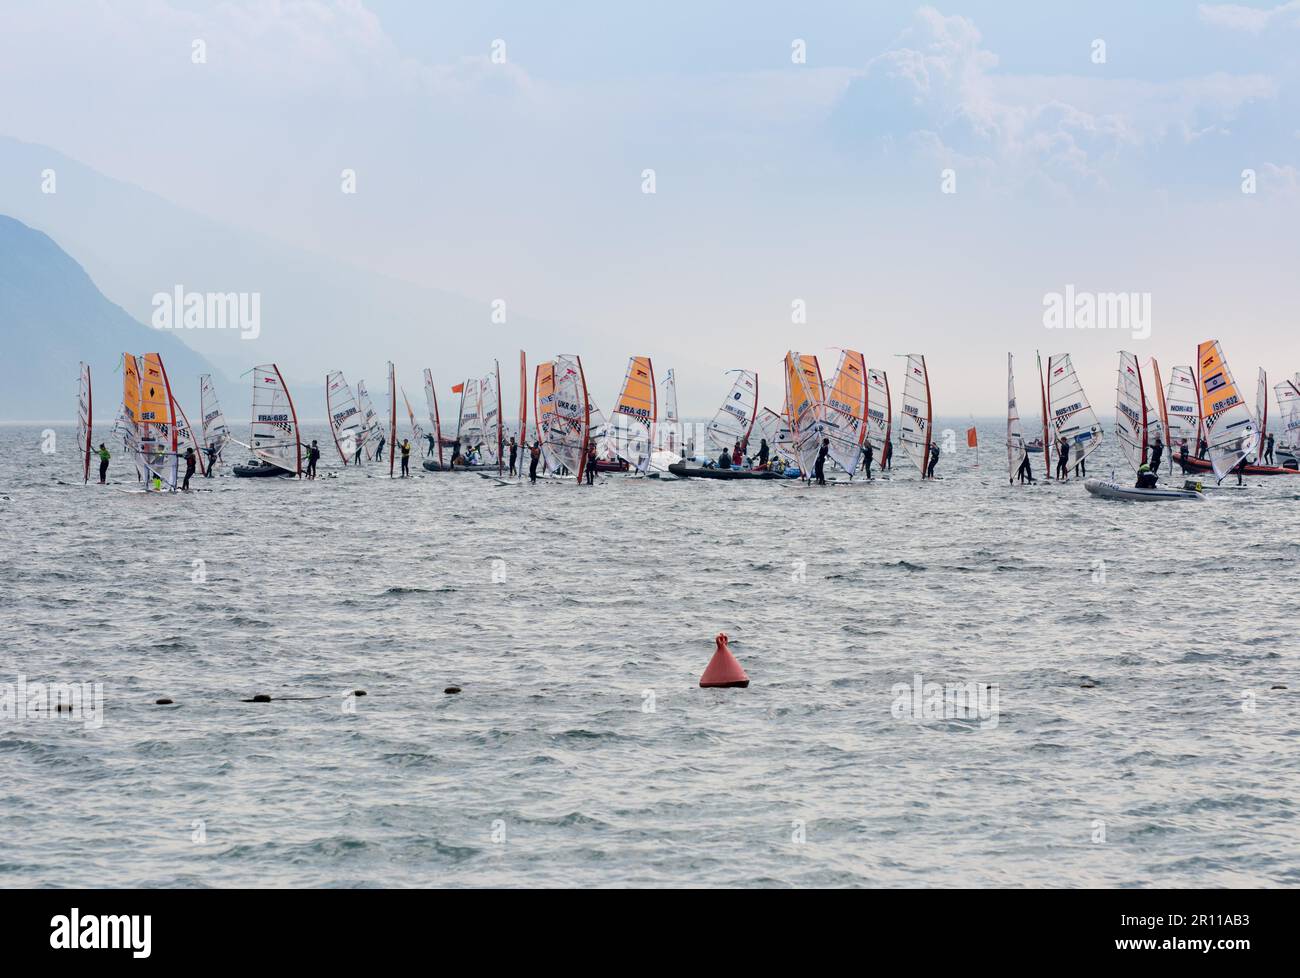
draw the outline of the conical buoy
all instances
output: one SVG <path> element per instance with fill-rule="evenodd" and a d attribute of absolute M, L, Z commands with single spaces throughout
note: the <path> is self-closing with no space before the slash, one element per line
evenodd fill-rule
<path fill-rule="evenodd" d="M 749 678 L 728 647 L 728 636 L 724 633 L 719 633 L 716 637 L 716 649 L 698 684 L 703 688 L 746 688 L 749 684 Z"/>

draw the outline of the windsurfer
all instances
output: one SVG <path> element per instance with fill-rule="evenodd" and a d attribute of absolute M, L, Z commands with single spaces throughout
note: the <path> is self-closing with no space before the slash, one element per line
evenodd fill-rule
<path fill-rule="evenodd" d="M 1032 472 L 1029 453 L 1026 452 L 1017 471 L 1017 476 L 1022 485 L 1027 482 L 1034 485 L 1035 481 Z"/>
<path fill-rule="evenodd" d="M 428 449 L 427 454 L 431 459 L 436 453 L 437 447 L 435 437 L 431 432 L 425 436 L 428 442 Z"/>
<path fill-rule="evenodd" d="M 1262 461 L 1267 465 L 1274 465 L 1274 450 L 1275 442 L 1273 433 L 1268 433 L 1265 442 L 1265 450 Z"/>
<path fill-rule="evenodd" d="M 1135 487 L 1141 489 L 1152 489 L 1157 488 L 1157 475 L 1155 470 L 1149 463 L 1142 463 L 1139 468 Z"/>
<path fill-rule="evenodd" d="M 530 462 L 529 475 L 531 483 L 535 483 L 537 479 L 537 470 L 541 455 L 541 451 L 540 442 L 535 442 L 530 450 Z"/>
<path fill-rule="evenodd" d="M 824 470 L 826 459 L 829 453 L 829 438 L 824 438 L 815 463 L 814 474 L 818 485 L 826 485 L 824 474 Z"/>
<path fill-rule="evenodd" d="M 731 456 L 724 448 L 720 453 L 717 462 L 717 467 L 723 469 L 729 469 L 732 467 Z"/>
<path fill-rule="evenodd" d="M 1183 438 L 1180 445 L 1179 454 L 1180 461 L 1185 471 L 1187 462 L 1189 457 L 1189 448 L 1187 439 Z"/>
<path fill-rule="evenodd" d="M 732 463 L 733 467 L 740 468 L 742 465 L 744 456 L 740 441 L 737 439 L 732 452 Z"/>
<path fill-rule="evenodd" d="M 361 464 L 361 461 L 363 449 L 363 441 L 359 439 L 356 443 L 356 447 L 354 457 L 354 464 L 358 466 Z"/>
<path fill-rule="evenodd" d="M 106 476 L 111 455 L 105 444 L 100 443 L 98 453 L 100 462 L 99 471 L 99 484 L 106 484 Z"/>
<path fill-rule="evenodd" d="M 448 466 L 449 470 L 453 470 L 456 463 L 460 460 L 464 465 L 459 439 L 457 439 L 453 447 L 450 461 Z"/>
<path fill-rule="evenodd" d="M 586 479 L 588 485 L 594 485 L 594 481 L 598 464 L 596 447 L 593 441 L 588 446 L 588 450 L 586 464 Z"/>
<path fill-rule="evenodd" d="M 932 442 L 930 446 L 929 459 L 925 477 L 931 479 L 935 478 L 935 469 L 940 457 L 940 449 L 938 444 Z"/>
<path fill-rule="evenodd" d="M 190 480 L 195 470 L 197 457 L 192 447 L 187 447 L 183 457 L 186 464 L 186 468 L 182 485 L 182 490 L 188 491 Z"/>
<path fill-rule="evenodd" d="M 409 465 L 412 448 L 410 441 L 404 438 L 401 444 L 401 477 L 405 478 L 409 476 Z"/>
<path fill-rule="evenodd" d="M 1208 454 L 1209 447 L 1207 439 L 1202 435 L 1198 442 L 1197 459 L 1200 460 L 1205 460 Z"/>
<path fill-rule="evenodd" d="M 517 463 L 519 446 L 514 436 L 511 436 L 509 443 L 509 475 L 514 477 L 517 473 Z"/>
<path fill-rule="evenodd" d="M 384 449 L 386 442 L 386 437 L 381 433 L 379 437 L 375 458 L 378 461 L 382 461 Z"/>
<path fill-rule="evenodd" d="M 886 439 L 882 447 L 881 472 L 892 470 L 892 458 L 893 452 L 892 439 Z"/>
<path fill-rule="evenodd" d="M 307 470 L 306 475 L 309 480 L 315 480 L 317 473 L 317 466 L 320 456 L 320 452 L 317 440 L 313 440 L 307 452 Z"/>
<path fill-rule="evenodd" d="M 864 442 L 861 450 L 863 458 L 863 468 L 866 476 L 869 480 L 872 478 L 871 471 L 874 455 L 874 449 L 869 439 Z"/>
<path fill-rule="evenodd" d="M 1058 458 L 1056 472 L 1056 478 L 1061 481 L 1068 481 L 1068 462 L 1070 451 L 1070 445 L 1068 439 L 1063 435 L 1058 442 Z"/>
<path fill-rule="evenodd" d="M 1159 468 L 1164 452 L 1164 445 L 1161 435 L 1157 433 L 1154 444 L 1151 449 L 1150 465 L 1152 472 L 1158 472 Z"/>
<path fill-rule="evenodd" d="M 770 456 L 770 450 L 765 438 L 760 440 L 760 444 L 758 456 L 759 460 L 759 467 L 763 469 L 767 468 Z"/>

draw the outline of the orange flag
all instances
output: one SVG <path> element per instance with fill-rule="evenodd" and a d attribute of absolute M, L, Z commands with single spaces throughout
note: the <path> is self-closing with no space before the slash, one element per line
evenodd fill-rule
<path fill-rule="evenodd" d="M 975 448 L 977 447 L 977 433 L 976 428 L 972 426 L 967 431 L 967 435 L 968 447 Z"/>
<path fill-rule="evenodd" d="M 464 387 L 464 383 L 463 383 L 452 386 L 451 391 L 454 394 L 463 393 Z"/>

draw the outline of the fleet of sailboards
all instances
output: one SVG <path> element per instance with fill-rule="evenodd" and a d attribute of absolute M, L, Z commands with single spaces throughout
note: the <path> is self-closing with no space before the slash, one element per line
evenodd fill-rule
<path fill-rule="evenodd" d="M 518 414 L 507 422 L 499 362 L 450 388 L 460 398 L 452 431 L 445 432 L 432 370 L 422 369 L 428 432 L 405 390 L 400 391 L 406 429 L 400 434 L 396 367 L 387 362 L 383 402 L 376 408 L 362 379 L 353 387 L 340 369 L 325 377 L 325 397 L 331 437 L 343 467 L 384 460 L 392 477 L 402 437 L 420 447 L 427 471 L 478 470 L 504 476 L 509 451 L 521 476 L 532 444 L 540 451 L 539 472 L 547 478 L 583 481 L 589 466 L 638 478 L 666 473 L 808 478 L 821 459 L 831 471 L 852 480 L 875 458 L 884 463 L 892 454 L 895 433 L 905 457 L 925 476 L 935 446 L 933 397 L 925 355 L 907 355 L 896 429 L 889 377 L 857 351 L 842 348 L 829 383 L 816 355 L 789 350 L 784 359 L 781 410 L 761 404 L 758 370 L 736 369 L 725 374 L 728 386 L 718 411 L 702 429 L 702 446 L 687 437 L 678 409 L 675 372 L 669 369 L 659 382 L 650 356 L 630 356 L 609 416 L 595 404 L 581 357 L 565 353 L 535 365 L 530 379 L 526 355 L 520 351 Z M 1229 368 L 1221 345 L 1212 339 L 1199 345 L 1195 365 L 1173 367 L 1164 383 L 1158 362 L 1120 352 L 1116 388 L 1115 440 L 1135 472 L 1165 460 L 1191 474 L 1210 471 L 1219 482 L 1232 473 L 1294 474 L 1300 445 L 1300 374 L 1271 386 L 1279 410 L 1270 414 L 1268 373 L 1260 369 L 1253 412 Z M 306 453 L 295 404 L 276 363 L 253 367 L 248 442 L 234 437 L 209 374 L 199 377 L 200 425 L 192 426 L 179 402 L 159 354 L 124 354 L 122 358 L 123 399 L 114 428 L 146 489 L 177 490 L 181 459 L 193 452 L 200 474 L 208 465 L 225 466 L 230 444 L 244 446 L 253 459 L 233 468 L 236 475 L 303 475 Z M 1041 450 L 1044 482 L 1086 475 L 1086 463 L 1103 441 L 1103 429 L 1068 353 L 1038 358 L 1041 447 L 1028 440 L 1017 396 L 1013 354 L 1007 354 L 1007 462 L 1010 482 L 1032 473 L 1033 453 Z M 83 362 L 79 372 L 77 444 L 86 483 L 94 454 L 91 368 Z"/>

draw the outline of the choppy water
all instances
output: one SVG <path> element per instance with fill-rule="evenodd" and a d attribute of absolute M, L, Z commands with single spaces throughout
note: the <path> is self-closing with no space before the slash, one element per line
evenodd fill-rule
<path fill-rule="evenodd" d="M 502 487 L 468 474 L 393 482 L 352 470 L 313 483 L 217 478 L 189 496 L 153 497 L 74 485 L 70 429 L 60 428 L 59 454 L 41 455 L 39 428 L 0 428 L 0 578 L 4 583 L 0 681 L 103 682 L 103 726 L 52 718 L 0 720 L 0 885 L 1106 885 L 1239 886 L 1300 884 L 1300 768 L 1296 618 L 1299 479 L 1260 479 L 1201 503 L 1139 506 L 1091 500 L 1080 486 L 1009 489 L 1000 452 L 943 458 L 940 482 L 924 486 L 900 463 L 893 480 L 856 490 L 805 491 L 769 484 L 605 482 L 595 487 Z M 998 722 L 895 718 L 892 686 L 922 681 L 997 683 Z M 747 690 L 703 691 L 696 684 L 722 629 L 754 682 Z M 321 698 L 244 704 L 254 694 Z M 119 454 L 111 475 L 133 480 Z"/>

